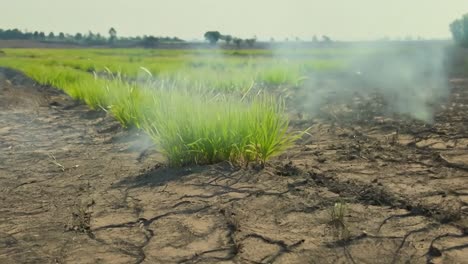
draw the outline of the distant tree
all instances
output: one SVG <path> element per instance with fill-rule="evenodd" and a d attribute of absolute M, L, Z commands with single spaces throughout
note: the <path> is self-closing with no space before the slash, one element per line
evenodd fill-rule
<path fill-rule="evenodd" d="M 220 37 L 220 39 L 225 41 L 227 45 L 228 44 L 229 45 L 230 43 L 233 39 L 234 38 L 230 35 L 224 35 Z"/>
<path fill-rule="evenodd" d="M 91 31 L 89 31 L 87 36 L 86 39 L 87 41 L 91 41 L 95 39 L 95 34 Z"/>
<path fill-rule="evenodd" d="M 34 39 L 39 39 L 39 32 L 38 31 L 34 31 L 33 36 Z"/>
<path fill-rule="evenodd" d="M 52 39 L 51 40 L 55 38 L 55 34 L 52 32 L 51 31 L 48 35 L 48 39 Z"/>
<path fill-rule="evenodd" d="M 468 47 L 468 14 L 464 14 L 461 19 L 457 19 L 450 24 L 450 28 L 454 41 L 459 45 L 464 47 Z"/>
<path fill-rule="evenodd" d="M 241 38 L 235 38 L 234 37 L 233 42 L 237 47 L 237 48 L 241 48 L 240 47 L 243 41 Z"/>
<path fill-rule="evenodd" d="M 250 47 L 253 47 L 256 41 L 256 38 L 251 38 L 249 39 L 245 39 L 246 44 Z"/>
<path fill-rule="evenodd" d="M 17 29 L 8 29 L 3 31 L 1 31 L 0 39 L 23 39 L 32 38 L 33 36 L 33 34 L 26 34 Z"/>
<path fill-rule="evenodd" d="M 44 40 L 45 38 L 46 37 L 44 32 L 40 32 L 39 34 L 39 38 L 40 40 Z"/>
<path fill-rule="evenodd" d="M 78 41 L 82 40 L 83 39 L 83 35 L 80 33 L 76 33 L 74 37 L 75 40 Z"/>
<path fill-rule="evenodd" d="M 313 43 L 314 42 L 318 42 L 318 38 L 315 34 L 312 38 Z"/>
<path fill-rule="evenodd" d="M 30 32 L 26 32 L 24 33 L 23 34 L 23 39 L 32 39 L 33 38 L 33 34 Z"/>
<path fill-rule="evenodd" d="M 159 38 L 157 38 L 153 36 L 144 36 L 142 42 L 141 40 L 141 45 L 146 48 L 153 48 L 157 46 L 158 46 L 159 42 L 160 42 Z"/>
<path fill-rule="evenodd" d="M 330 43 L 328 42 L 332 42 L 331 38 L 325 35 L 323 35 L 322 38 L 323 42 Z"/>
<path fill-rule="evenodd" d="M 64 40 L 65 38 L 65 34 L 62 32 L 59 33 L 59 38 L 60 40 Z"/>
<path fill-rule="evenodd" d="M 25 39 L 25 34 L 18 29 L 14 28 L 16 29 L 10 30 L 10 32 L 12 35 L 14 39 Z"/>
<path fill-rule="evenodd" d="M 109 36 L 109 40 L 112 44 L 116 39 L 117 37 L 117 33 L 116 30 L 112 27 L 109 29 L 109 33 L 108 31 L 110 38 Z"/>
<path fill-rule="evenodd" d="M 222 35 L 221 34 L 219 31 L 209 31 L 204 34 L 204 38 L 209 41 L 212 45 L 216 44 Z"/>

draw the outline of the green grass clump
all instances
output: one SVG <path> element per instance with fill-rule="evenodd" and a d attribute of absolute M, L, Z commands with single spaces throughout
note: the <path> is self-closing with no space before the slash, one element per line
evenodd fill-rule
<path fill-rule="evenodd" d="M 108 111 L 125 127 L 132 126 L 138 128 L 142 128 L 141 120 L 144 120 L 144 114 L 143 109 L 148 108 L 152 108 L 153 100 L 153 92 L 146 88 L 140 87 L 136 82 L 126 82 L 116 79 L 114 79 L 107 82 L 106 86 L 108 102 Z"/>
<path fill-rule="evenodd" d="M 239 164 L 245 164 L 252 161 L 264 163 L 270 158 L 280 153 L 294 142 L 297 136 L 287 132 L 288 120 L 284 111 L 284 104 L 273 98 L 265 95 L 258 96 L 247 102 L 238 98 L 222 96 L 215 98 L 205 95 L 197 95 L 180 92 L 169 92 L 163 91 L 154 95 L 152 109 L 145 109 L 145 117 L 142 128 L 153 138 L 157 147 L 167 156 L 170 166 L 181 166 L 189 164 L 210 164 L 226 160 Z"/>

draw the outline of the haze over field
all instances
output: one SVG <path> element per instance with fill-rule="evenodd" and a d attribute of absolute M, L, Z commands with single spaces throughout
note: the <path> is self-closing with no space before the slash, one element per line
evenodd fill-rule
<path fill-rule="evenodd" d="M 260 39 L 268 40 L 272 37 L 280 40 L 298 37 L 304 40 L 310 40 L 313 35 L 330 35 L 332 39 L 349 40 L 359 40 L 378 39 L 386 36 L 392 38 L 411 36 L 427 38 L 450 38 L 448 24 L 468 10 L 468 0 L 415 0 L 411 1 L 401 0 L 389 1 L 373 0 L 335 1 L 305 0 L 280 0 L 276 1 L 260 0 L 253 1 L 245 0 L 232 1 L 222 0 L 199 0 L 195 1 L 173 0 L 103 0 L 99 1 L 89 0 L 74 1 L 54 0 L 3 0 L 2 5 L 2 16 L 0 16 L 0 28 L 10 28 L 71 33 L 92 31 L 96 33 L 107 34 L 109 27 L 115 27 L 120 35 L 144 35 L 177 36 L 188 40 L 195 39 L 202 39 L 203 33 L 208 30 L 217 30 L 241 37 L 251 37 L 255 35 Z"/>

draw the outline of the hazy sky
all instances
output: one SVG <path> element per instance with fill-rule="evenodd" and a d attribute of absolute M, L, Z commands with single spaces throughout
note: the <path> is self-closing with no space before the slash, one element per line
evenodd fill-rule
<path fill-rule="evenodd" d="M 118 35 L 138 35 L 177 36 L 189 40 L 195 38 L 202 39 L 203 33 L 208 30 L 215 30 L 241 37 L 251 37 L 255 35 L 262 39 L 274 38 L 279 39 L 299 37 L 309 41 L 313 35 L 327 34 L 334 39 L 349 40 L 376 39 L 386 36 L 392 37 L 419 36 L 427 38 L 446 38 L 450 36 L 448 24 L 468 11 L 468 0 L 0 0 L 1 11 L 0 18 L 0 28 L 10 28 L 71 33 L 92 31 L 106 34 L 111 26 L 116 28 Z"/>

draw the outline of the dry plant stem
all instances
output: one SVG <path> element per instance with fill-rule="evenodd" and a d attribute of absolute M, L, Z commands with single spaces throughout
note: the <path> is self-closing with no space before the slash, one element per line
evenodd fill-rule
<path fill-rule="evenodd" d="M 61 164 L 58 162 L 57 161 L 55 156 L 51 154 L 47 155 L 53 160 L 51 162 L 61 169 L 63 173 L 65 171 L 65 167 Z"/>

